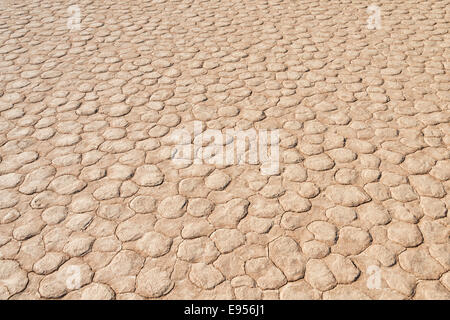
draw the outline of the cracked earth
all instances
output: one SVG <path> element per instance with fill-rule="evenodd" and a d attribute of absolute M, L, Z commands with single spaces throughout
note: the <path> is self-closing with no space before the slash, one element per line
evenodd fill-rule
<path fill-rule="evenodd" d="M 382 29 L 367 29 L 367 1 L 238 0 L 218 1 L 183 0 L 125 1 L 5 1 L 0 2 L 0 259 L 0 299 L 450 299 L 450 254 L 448 209 L 450 202 L 450 153 L 449 0 L 379 0 Z M 181 127 L 191 132 L 195 121 L 200 121 L 204 129 L 279 130 L 279 174 L 261 175 L 261 164 L 212 165 L 207 163 L 179 165 L 170 158 L 175 143 L 170 134 Z M 80 30 L 68 30 L 69 5 L 79 6 L 81 21 Z"/>

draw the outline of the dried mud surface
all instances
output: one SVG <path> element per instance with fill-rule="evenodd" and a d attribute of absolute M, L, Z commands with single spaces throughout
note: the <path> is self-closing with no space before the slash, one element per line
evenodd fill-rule
<path fill-rule="evenodd" d="M 450 253 L 448 217 L 450 182 L 450 152 L 449 1 L 379 0 L 382 29 L 367 29 L 367 1 L 236 0 L 218 1 L 51 1 L 1 1 L 0 21 L 0 299 L 450 299 Z M 261 175 L 260 164 L 213 165 L 206 163 L 178 165 L 171 160 L 174 143 L 170 133 L 183 127 L 191 133 L 196 120 L 206 129 L 279 130 L 280 174 Z M 69 5 L 78 5 L 81 16 L 80 30 L 68 30 Z"/>

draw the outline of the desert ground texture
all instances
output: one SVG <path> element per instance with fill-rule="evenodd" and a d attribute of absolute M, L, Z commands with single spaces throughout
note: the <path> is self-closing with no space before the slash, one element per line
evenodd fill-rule
<path fill-rule="evenodd" d="M 23 1 L 1 0 L 0 9 L 0 299 L 450 299 L 450 253 L 448 209 L 450 205 L 450 2 L 446 0 L 307 0 L 137 0 Z M 231 132 L 255 134 L 259 139 L 244 138 L 243 152 L 234 151 L 231 163 L 217 161 L 220 151 L 240 140 Z M 255 150 L 271 149 L 269 160 Z M 182 142 L 176 132 L 186 133 Z"/>

